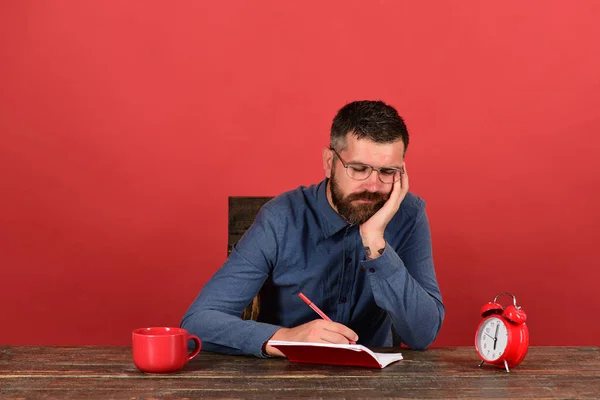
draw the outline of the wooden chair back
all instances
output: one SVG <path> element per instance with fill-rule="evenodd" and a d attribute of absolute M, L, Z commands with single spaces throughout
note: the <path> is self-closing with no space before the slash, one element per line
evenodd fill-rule
<path fill-rule="evenodd" d="M 228 220 L 228 257 L 234 246 L 241 238 L 251 225 L 262 206 L 273 197 L 255 197 L 234 196 L 229 197 Z M 247 320 L 256 320 L 260 311 L 260 296 L 258 293 L 249 305 L 245 309 L 241 317 Z"/>

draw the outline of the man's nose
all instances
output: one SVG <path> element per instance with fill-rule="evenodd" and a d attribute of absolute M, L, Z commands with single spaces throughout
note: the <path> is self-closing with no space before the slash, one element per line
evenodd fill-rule
<path fill-rule="evenodd" d="M 374 170 L 373 170 L 371 174 L 367 179 L 366 185 L 366 189 L 370 192 L 380 192 L 382 189 L 381 184 L 382 186 L 382 183 L 379 178 L 378 175 L 378 171 Z"/>

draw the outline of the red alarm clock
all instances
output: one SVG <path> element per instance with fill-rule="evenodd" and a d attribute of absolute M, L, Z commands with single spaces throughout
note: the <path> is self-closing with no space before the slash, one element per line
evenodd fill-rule
<path fill-rule="evenodd" d="M 517 366 L 524 358 L 528 350 L 529 342 L 529 332 L 525 322 L 527 317 L 522 308 L 517 306 L 516 297 L 506 291 L 496 295 L 493 301 L 483 306 L 481 313 L 483 319 L 476 330 L 475 345 L 478 354 L 482 361 L 478 366 L 482 367 L 483 362 L 505 368 L 508 373 L 510 368 Z M 513 304 L 505 308 L 496 302 L 499 296 L 504 294 L 513 297 Z"/>

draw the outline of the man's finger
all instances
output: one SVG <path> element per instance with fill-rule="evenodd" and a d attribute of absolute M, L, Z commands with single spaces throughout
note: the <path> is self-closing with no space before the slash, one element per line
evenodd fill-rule
<path fill-rule="evenodd" d="M 404 163 L 403 168 L 404 172 L 401 176 L 401 180 L 399 180 L 403 183 L 401 185 L 405 192 L 408 192 L 409 184 L 409 180 L 408 175 L 406 171 L 406 163 Z"/>
<path fill-rule="evenodd" d="M 323 330 L 322 332 L 321 339 L 322 341 L 330 343 L 343 344 L 348 344 L 349 340 L 348 338 L 343 335 L 339 333 L 327 330 Z"/>
<path fill-rule="evenodd" d="M 404 188 L 403 187 L 403 180 L 404 174 L 402 174 L 400 180 L 393 183 L 393 186 L 392 191 L 390 195 L 390 199 L 392 200 L 394 208 L 399 207 L 401 201 L 403 197 Z"/>
<path fill-rule="evenodd" d="M 333 332 L 340 334 L 347 338 L 348 340 L 352 340 L 355 341 L 358 339 L 358 335 L 352 330 L 344 325 L 336 322 L 330 322 L 324 326 L 324 329 Z"/>

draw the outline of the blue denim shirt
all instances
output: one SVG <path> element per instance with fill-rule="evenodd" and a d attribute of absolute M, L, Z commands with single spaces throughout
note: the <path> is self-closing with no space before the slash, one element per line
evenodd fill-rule
<path fill-rule="evenodd" d="M 333 320 L 349 327 L 359 335 L 357 343 L 369 346 L 392 346 L 392 325 L 403 343 L 414 349 L 424 349 L 434 341 L 440 329 L 445 312 L 433 265 L 430 233 L 424 201 L 409 192 L 385 230 L 386 247 L 381 257 L 366 261 L 358 226 L 349 224 L 330 205 L 326 196 L 327 179 L 317 184 L 281 194 L 264 205 L 250 228 L 235 246 L 224 264 L 205 285 L 184 316 L 181 326 L 201 338 L 203 350 L 232 354 L 248 354 L 264 357 L 262 346 L 280 327 L 294 327 L 320 317 L 297 294 L 302 292 Z M 240 315 L 260 289 L 261 307 L 258 321 L 241 320 Z"/>

